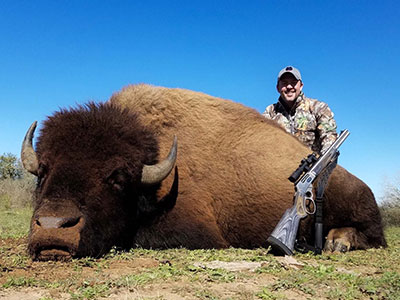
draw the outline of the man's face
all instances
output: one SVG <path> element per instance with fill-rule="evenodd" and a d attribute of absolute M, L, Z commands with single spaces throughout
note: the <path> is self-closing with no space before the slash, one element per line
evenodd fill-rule
<path fill-rule="evenodd" d="M 277 85 L 277 89 L 280 94 L 282 99 L 289 103 L 294 103 L 295 99 L 296 100 L 300 93 L 303 87 L 303 84 L 301 80 L 297 80 L 292 73 L 284 73 L 279 80 Z"/>

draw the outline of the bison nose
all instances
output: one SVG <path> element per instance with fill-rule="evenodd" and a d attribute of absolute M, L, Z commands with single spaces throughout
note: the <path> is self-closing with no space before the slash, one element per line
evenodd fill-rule
<path fill-rule="evenodd" d="M 40 217 L 36 220 L 36 224 L 44 229 L 57 228 L 70 228 L 76 226 L 79 222 L 81 218 L 82 217 Z"/>

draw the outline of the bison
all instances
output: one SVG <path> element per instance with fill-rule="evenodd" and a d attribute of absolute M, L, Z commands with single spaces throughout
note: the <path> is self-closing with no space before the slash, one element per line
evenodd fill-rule
<path fill-rule="evenodd" d="M 286 209 L 292 205 L 294 186 L 287 179 L 310 150 L 271 121 L 264 118 L 256 111 L 237 103 L 188 90 L 164 88 L 142 84 L 127 86 L 104 103 L 90 103 L 73 108 L 60 110 L 45 120 L 34 149 L 32 143 L 36 122 L 28 130 L 22 147 L 21 158 L 26 169 L 38 177 L 27 249 L 34 260 L 64 260 L 73 257 L 91 256 L 97 257 L 105 253 L 113 246 L 124 248 L 136 247 L 157 248 L 184 247 L 191 249 L 236 247 L 249 248 L 266 246 L 266 240 Z M 326 250 L 339 251 L 386 246 L 380 214 L 373 194 L 366 184 L 338 165 L 331 176 L 324 198 Z M 308 217 L 301 222 L 298 237 L 312 243 L 312 218 Z"/>

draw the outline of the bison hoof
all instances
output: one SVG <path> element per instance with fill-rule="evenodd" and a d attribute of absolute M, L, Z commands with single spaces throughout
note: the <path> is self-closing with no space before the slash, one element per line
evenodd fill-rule
<path fill-rule="evenodd" d="M 350 243 L 348 241 L 344 241 L 336 240 L 335 241 L 331 240 L 327 240 L 324 247 L 324 251 L 329 252 L 339 252 L 343 253 L 349 251 L 351 247 Z"/>
<path fill-rule="evenodd" d="M 356 229 L 349 227 L 346 228 L 333 229 L 329 231 L 329 232 L 325 242 L 324 251 L 329 252 L 343 253 L 349 251 L 357 245 L 355 245 L 356 237 Z"/>

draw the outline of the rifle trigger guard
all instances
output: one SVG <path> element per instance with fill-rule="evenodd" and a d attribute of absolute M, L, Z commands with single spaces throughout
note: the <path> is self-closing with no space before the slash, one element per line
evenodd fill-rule
<path fill-rule="evenodd" d="M 306 198 L 305 201 L 309 201 L 308 204 L 309 205 L 304 205 L 305 209 L 305 212 L 310 215 L 311 215 L 315 214 L 316 210 L 316 205 L 314 199 L 310 197 L 311 198 Z M 313 210 L 309 210 L 310 204 L 312 204 Z"/>
<path fill-rule="evenodd" d="M 316 211 L 316 206 L 315 202 L 313 198 L 312 185 L 309 185 L 305 194 L 305 196 L 303 199 L 303 208 L 305 213 L 309 215 L 313 215 Z M 311 205 L 313 209 L 311 211 L 310 209 Z"/>

